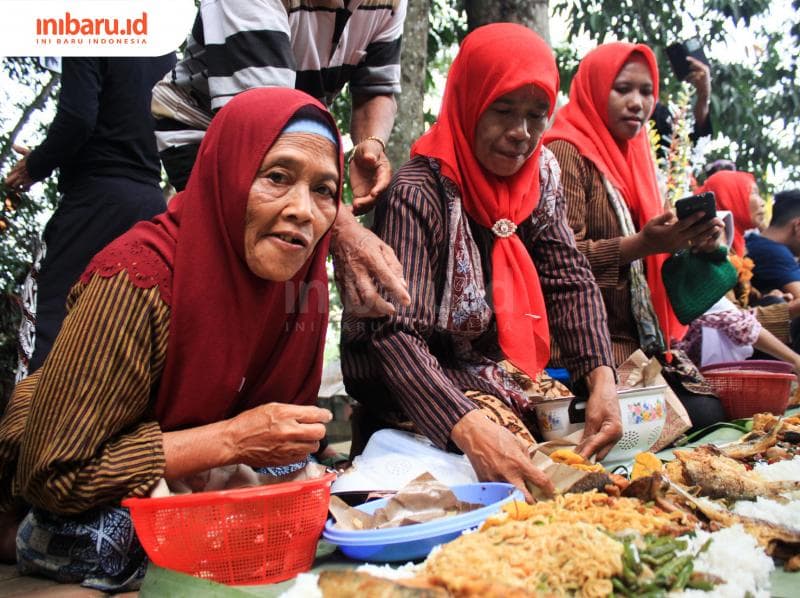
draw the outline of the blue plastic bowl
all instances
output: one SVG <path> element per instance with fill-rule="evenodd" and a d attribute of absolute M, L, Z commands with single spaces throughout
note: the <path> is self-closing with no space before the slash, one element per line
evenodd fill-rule
<path fill-rule="evenodd" d="M 524 500 L 522 493 L 511 484 L 503 483 L 479 483 L 451 487 L 451 489 L 458 499 L 462 501 L 488 505 L 470 512 L 433 521 L 401 527 L 377 530 L 351 531 L 337 529 L 333 519 L 328 519 L 323 532 L 323 538 L 338 547 L 349 558 L 362 561 L 383 562 L 407 561 L 425 558 L 434 546 L 448 542 L 461 535 L 463 531 L 478 526 L 490 515 L 499 511 L 502 504 L 515 500 Z M 388 503 L 388 498 L 365 503 L 355 508 L 371 514 Z"/>

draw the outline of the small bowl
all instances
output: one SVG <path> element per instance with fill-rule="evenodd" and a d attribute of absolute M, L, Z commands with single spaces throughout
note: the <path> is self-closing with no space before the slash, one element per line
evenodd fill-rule
<path fill-rule="evenodd" d="M 524 500 L 522 493 L 511 484 L 503 483 L 479 483 L 456 486 L 450 488 L 460 501 L 488 505 L 469 512 L 428 522 L 393 528 L 373 530 L 352 531 L 336 529 L 334 519 L 328 519 L 323 532 L 323 539 L 338 546 L 342 553 L 354 560 L 377 562 L 391 562 L 424 559 L 435 546 L 448 542 L 461 535 L 463 531 L 480 525 L 489 516 L 499 511 L 502 505 L 512 500 Z M 385 506 L 389 499 L 380 499 L 355 507 L 370 514 Z"/>

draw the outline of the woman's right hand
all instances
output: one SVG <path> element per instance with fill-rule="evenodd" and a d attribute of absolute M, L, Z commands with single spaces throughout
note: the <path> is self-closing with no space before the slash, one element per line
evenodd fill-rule
<path fill-rule="evenodd" d="M 319 442 L 325 435 L 325 423 L 331 421 L 332 415 L 329 410 L 316 407 L 277 403 L 269 403 L 245 411 L 226 422 L 225 437 L 221 441 L 231 443 L 233 462 L 246 464 L 255 468 L 267 466 L 284 465 L 300 461 L 319 449 Z"/>
<path fill-rule="evenodd" d="M 724 229 L 723 223 L 717 218 L 701 222 L 704 216 L 702 211 L 683 219 L 679 220 L 672 211 L 667 211 L 648 221 L 637 235 L 640 247 L 640 257 L 661 253 L 670 253 L 706 242 L 711 236 L 718 236 L 720 231 Z"/>
<path fill-rule="evenodd" d="M 451 438 L 469 459 L 480 481 L 496 481 L 509 482 L 522 491 L 527 502 L 531 503 L 535 501 L 524 483 L 528 481 L 541 488 L 546 494 L 552 495 L 554 491 L 553 485 L 543 472 L 533 466 L 530 456 L 520 440 L 511 432 L 504 427 L 488 419 L 480 410 L 476 409 L 466 414 L 452 429 Z"/>

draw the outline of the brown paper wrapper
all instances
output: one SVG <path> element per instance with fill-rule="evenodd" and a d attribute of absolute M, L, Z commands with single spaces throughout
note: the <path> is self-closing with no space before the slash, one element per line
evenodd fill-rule
<path fill-rule="evenodd" d="M 383 529 L 416 524 L 468 512 L 484 506 L 484 505 L 460 501 L 449 488 L 437 480 L 428 472 L 414 479 L 386 502 L 386 506 L 379 509 L 373 514 L 368 514 L 350 506 L 336 496 L 332 496 L 329 509 L 336 522 L 336 528 L 353 531 L 373 529 Z"/>

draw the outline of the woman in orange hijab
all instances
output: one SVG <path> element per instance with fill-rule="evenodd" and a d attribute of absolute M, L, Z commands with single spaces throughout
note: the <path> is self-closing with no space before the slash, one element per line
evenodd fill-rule
<path fill-rule="evenodd" d="M 582 60 L 571 86 L 569 103 L 557 113 L 553 126 L 544 137 L 547 147 L 553 151 L 561 165 L 568 220 L 575 234 L 578 247 L 587 257 L 603 294 L 607 310 L 615 360 L 618 365 L 637 349 L 662 358 L 671 341 L 680 338 L 685 330 L 678 322 L 671 308 L 661 277 L 661 266 L 668 255 L 674 251 L 713 242 L 723 225 L 718 219 L 700 223 L 702 212 L 680 221 L 665 206 L 657 185 L 656 173 L 645 125 L 652 113 L 658 93 L 658 72 L 656 60 L 651 49 L 642 44 L 610 43 L 595 48 Z M 692 363 L 683 364 L 682 355 L 672 352 L 664 361 L 674 360 L 681 379 L 675 383 L 695 425 L 711 424 L 723 417 L 722 407 L 699 375 L 689 375 Z"/>
<path fill-rule="evenodd" d="M 466 454 L 481 479 L 511 481 L 527 494 L 526 481 L 549 489 L 549 482 L 532 466 L 525 450 L 534 442 L 524 422 L 531 409 L 525 386 L 540 375 L 549 358 L 551 334 L 560 340 L 573 378 L 587 385 L 589 393 L 587 424 L 579 452 L 604 456 L 620 436 L 621 428 L 603 304 L 585 258 L 578 252 L 566 224 L 556 162 L 540 141 L 556 101 L 558 74 L 551 49 L 533 32 L 517 24 L 493 24 L 476 29 L 464 41 L 450 70 L 438 122 L 412 146 L 412 159 L 400 170 L 376 214 L 375 231 L 398 253 L 412 298 L 412 305 L 379 322 L 357 321 L 349 313 L 343 328 L 343 370 L 348 392 L 362 403 L 373 420 L 408 422 L 442 448 L 458 448 Z"/>

